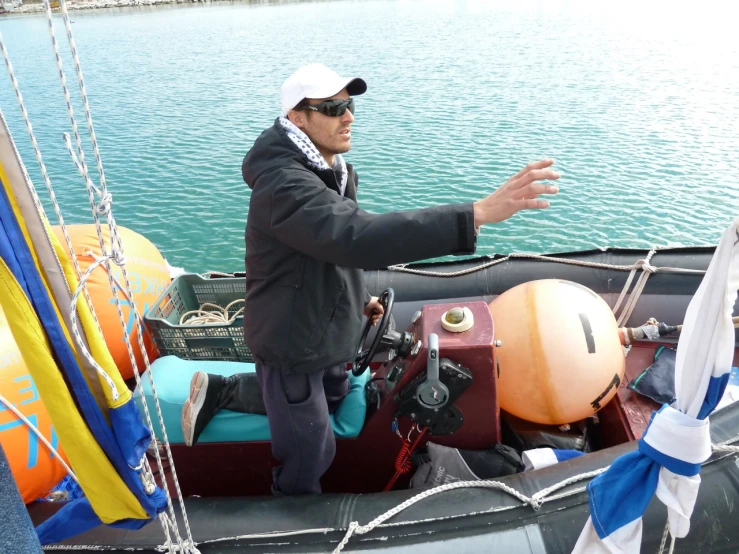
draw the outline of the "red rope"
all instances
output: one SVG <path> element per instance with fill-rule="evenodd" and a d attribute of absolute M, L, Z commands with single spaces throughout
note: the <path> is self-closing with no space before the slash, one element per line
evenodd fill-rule
<path fill-rule="evenodd" d="M 428 428 L 424 428 L 416 439 L 412 444 L 408 438 L 404 440 L 395 461 L 395 468 L 396 472 L 383 490 L 386 492 L 390 490 L 400 476 L 406 474 L 412 470 L 412 461 L 411 456 L 424 436 Z"/>

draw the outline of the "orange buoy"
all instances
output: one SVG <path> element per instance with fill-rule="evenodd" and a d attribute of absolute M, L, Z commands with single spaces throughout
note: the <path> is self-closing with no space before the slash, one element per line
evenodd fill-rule
<path fill-rule="evenodd" d="M 9 462 L 10 468 L 24 502 L 29 503 L 48 494 L 67 474 L 66 469 L 24 421 L 0 400 L 0 442 Z M 26 417 L 41 433 L 63 458 L 68 463 L 43 402 L 18 348 L 3 313 L 0 308 L 0 394 Z"/>
<path fill-rule="evenodd" d="M 499 365 L 497 391 L 501 408 L 520 418 L 537 423 L 558 425 L 578 421 L 598 411 L 615 395 L 624 375 L 625 359 L 615 318 L 607 303 L 593 291 L 577 283 L 555 279 L 546 279 L 521 284 L 498 296 L 489 306 L 495 325 L 495 338 L 502 343 L 496 350 Z"/>
<path fill-rule="evenodd" d="M 165 261 L 158 249 L 145 237 L 127 228 L 117 226 L 123 243 L 127 274 L 138 313 L 142 317 L 154 303 L 171 281 L 170 274 Z M 108 348 L 123 378 L 128 379 L 134 375 L 125 341 L 124 333 L 117 310 L 106 270 L 101 265 L 92 272 L 86 284 Z M 81 270 L 83 274 L 96 259 L 90 253 L 99 258 L 101 251 L 95 224 L 66 226 Z M 120 267 L 111 262 L 111 270 L 120 286 L 117 293 L 139 370 L 144 371 L 144 360 L 138 345 L 137 328 L 129 300 L 125 296 L 125 285 Z M 145 333 L 144 342 L 149 359 L 153 361 L 158 353 L 149 333 Z M 66 242 L 60 226 L 54 226 L 54 232 L 67 252 Z M 105 224 L 102 228 L 106 245 L 110 245 L 109 228 Z"/>

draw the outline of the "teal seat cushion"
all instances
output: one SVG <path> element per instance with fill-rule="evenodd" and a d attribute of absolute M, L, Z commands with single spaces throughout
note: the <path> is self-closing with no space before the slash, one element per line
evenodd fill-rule
<path fill-rule="evenodd" d="M 163 356 L 150 365 L 169 442 L 173 444 L 184 444 L 181 422 L 182 408 L 188 396 L 192 376 L 198 371 L 225 376 L 255 371 L 255 365 L 250 363 L 219 361 L 185 360 L 174 356 Z M 270 440 L 270 432 L 266 415 L 246 414 L 222 409 L 207 426 L 200 436 L 198 443 L 264 441 Z M 366 412 L 365 386 L 370 377 L 370 372 L 366 371 L 362 376 L 356 377 L 349 371 L 350 391 L 334 414 L 329 415 L 336 438 L 352 438 L 358 436 L 364 424 Z M 157 438 L 163 440 L 148 375 L 144 374 L 142 378 L 143 395 L 146 399 Z M 141 391 L 137 385 L 133 396 L 144 418 Z"/>

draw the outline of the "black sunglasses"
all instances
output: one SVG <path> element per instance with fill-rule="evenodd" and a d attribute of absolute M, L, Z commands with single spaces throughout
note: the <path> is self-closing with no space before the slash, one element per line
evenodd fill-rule
<path fill-rule="evenodd" d="M 346 100 L 337 99 L 325 101 L 315 105 L 304 105 L 301 109 L 318 112 L 329 117 L 336 117 L 343 116 L 347 109 L 354 115 L 355 103 L 353 98 Z"/>

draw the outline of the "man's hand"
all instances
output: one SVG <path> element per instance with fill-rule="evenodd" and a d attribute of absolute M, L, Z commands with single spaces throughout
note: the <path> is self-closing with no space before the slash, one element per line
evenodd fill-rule
<path fill-rule="evenodd" d="M 549 207 L 549 201 L 537 198 L 543 194 L 556 194 L 560 189 L 553 185 L 546 185 L 536 181 L 543 180 L 554 180 L 559 178 L 559 174 L 555 170 L 545 169 L 555 164 L 553 159 L 544 159 L 528 165 L 520 172 L 512 177 L 489 196 L 484 199 L 474 203 L 474 224 L 476 228 L 485 224 L 501 222 L 509 218 L 519 211 L 529 209 L 544 209 Z"/>
<path fill-rule="evenodd" d="M 364 311 L 364 315 L 368 318 L 372 320 L 372 325 L 375 326 L 378 322 L 384 313 L 384 309 L 383 305 L 379 302 L 378 297 L 372 297 L 369 303 L 365 306 Z"/>

